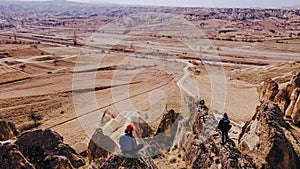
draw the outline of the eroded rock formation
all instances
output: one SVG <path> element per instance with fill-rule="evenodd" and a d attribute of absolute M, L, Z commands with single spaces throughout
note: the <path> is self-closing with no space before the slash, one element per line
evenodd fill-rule
<path fill-rule="evenodd" d="M 15 168 L 34 168 L 38 169 L 51 168 L 49 169 L 62 168 L 68 169 L 74 168 L 78 168 L 86 164 L 85 163 L 81 156 L 76 153 L 69 145 L 63 143 L 63 138 L 57 133 L 51 130 L 47 129 L 48 130 L 41 130 L 27 131 L 18 136 L 17 136 L 15 140 L 9 140 L 5 142 L 1 142 L 0 145 L 1 149 L 0 150 L 1 157 L 0 160 L 2 160 L 1 165 L 10 167 Z"/>
<path fill-rule="evenodd" d="M 292 77 L 291 81 L 283 88 L 279 90 L 278 89 L 278 84 L 274 81 L 270 79 L 268 79 L 265 81 L 261 91 L 260 98 L 261 101 L 273 101 L 278 104 L 278 105 L 282 112 L 284 112 L 284 116 L 292 119 L 293 123 L 298 125 L 300 122 L 300 101 L 299 97 L 300 93 L 300 71 L 299 73 Z"/>
<path fill-rule="evenodd" d="M 94 133 L 88 145 L 88 158 L 90 162 L 94 161 L 94 160 L 103 162 L 106 158 L 114 152 L 117 147 L 117 144 L 108 136 L 104 134 L 101 128 L 98 128 Z"/>
<path fill-rule="evenodd" d="M 274 101 L 274 99 L 278 92 L 278 84 L 274 81 L 271 79 L 266 79 L 264 82 L 264 84 L 260 93 L 260 100 L 267 100 Z"/>
<path fill-rule="evenodd" d="M 190 103 L 189 108 L 191 114 L 189 120 L 185 121 L 186 122 L 180 121 L 179 126 L 181 127 L 176 131 L 181 139 L 175 138 L 179 140 L 179 151 L 183 159 L 193 168 L 253 168 L 252 163 L 238 150 L 233 141 L 230 141 L 224 146 L 221 145 L 221 134 L 216 131 L 216 129 L 218 122 L 212 114 L 208 114 L 208 109 L 203 100 L 196 101 L 190 97 L 189 100 Z"/>
<path fill-rule="evenodd" d="M 8 141 L 4 142 L 0 142 L 0 168 L 5 169 L 34 169 L 34 167 L 23 155 L 18 148 L 18 146 L 12 141 Z"/>
<path fill-rule="evenodd" d="M 165 114 L 164 114 L 162 118 L 159 126 L 156 133 L 156 140 L 161 146 L 161 148 L 165 150 L 169 150 L 173 145 L 175 135 L 178 129 L 178 120 L 179 122 L 182 118 L 182 116 L 178 113 L 177 113 L 172 109 Z"/>
<path fill-rule="evenodd" d="M 25 157 L 29 159 L 30 162 L 36 166 L 36 168 L 42 168 L 44 167 L 46 158 L 50 158 L 49 156 L 57 155 L 58 156 L 63 156 L 67 158 L 70 162 L 72 166 L 77 168 L 81 166 L 85 165 L 85 163 L 81 156 L 76 153 L 74 149 L 73 149 L 68 145 L 63 143 L 63 138 L 57 133 L 51 130 L 47 129 L 45 130 L 41 130 L 27 131 L 23 133 L 19 136 L 17 138 L 16 145 L 18 145 L 20 150 Z"/>
<path fill-rule="evenodd" d="M 268 102 L 264 102 L 259 106 L 258 106 L 255 114 L 252 119 L 245 124 L 239 137 L 239 147 L 241 151 L 245 154 L 249 155 L 255 164 L 257 168 L 286 168 L 295 169 L 300 167 L 300 161 L 291 144 L 285 136 L 283 128 L 288 128 L 288 126 L 285 122 L 283 118 L 283 114 L 280 109 L 276 104 Z"/>

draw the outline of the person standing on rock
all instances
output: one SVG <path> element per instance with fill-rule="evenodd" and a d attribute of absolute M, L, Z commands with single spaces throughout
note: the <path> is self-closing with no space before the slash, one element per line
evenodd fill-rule
<path fill-rule="evenodd" d="M 222 133 L 222 145 L 224 145 L 229 138 L 228 133 L 232 126 L 230 125 L 230 121 L 229 121 L 227 113 L 224 113 L 223 118 L 219 121 L 218 125 L 218 129 L 220 129 Z"/>
<path fill-rule="evenodd" d="M 133 135 L 133 127 L 132 125 L 128 125 L 125 130 L 125 134 L 121 136 L 119 142 L 122 153 L 126 155 L 127 154 L 135 156 L 138 155 L 138 151 L 142 149 L 143 148 L 143 144 L 137 144 L 137 142 Z"/>

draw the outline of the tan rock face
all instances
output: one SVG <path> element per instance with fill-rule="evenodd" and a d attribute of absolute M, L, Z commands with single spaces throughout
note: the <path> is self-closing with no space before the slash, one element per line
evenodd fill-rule
<path fill-rule="evenodd" d="M 271 79 L 266 79 L 264 82 L 264 84 L 261 91 L 260 96 L 260 100 L 263 101 L 268 101 L 266 100 L 274 101 L 274 99 L 276 95 L 278 92 L 278 84 L 274 81 Z"/>
<path fill-rule="evenodd" d="M 182 117 L 178 112 L 177 114 L 174 110 L 170 110 L 165 114 L 163 116 L 159 126 L 156 133 L 156 141 L 161 145 L 163 149 L 168 150 L 173 146 L 174 139 L 178 128 L 178 120 L 179 122 L 182 118 Z"/>
<path fill-rule="evenodd" d="M 291 117 L 293 121 L 293 123 L 297 124 L 298 126 L 300 123 L 300 96 L 298 93 L 298 97 L 296 102 L 295 103 L 292 115 L 291 116 Z"/>
<path fill-rule="evenodd" d="M 131 120 L 134 127 L 134 136 L 137 138 L 141 138 L 150 137 L 153 132 L 150 126 L 140 117 L 132 117 Z"/>
<path fill-rule="evenodd" d="M 168 113 L 164 114 L 161 121 L 156 133 L 157 134 L 164 132 L 172 127 L 172 124 L 175 123 L 176 120 L 179 115 L 179 113 L 175 113 L 175 112 L 172 108 L 169 112 L 168 110 Z"/>
<path fill-rule="evenodd" d="M 284 112 L 284 116 L 292 119 L 293 123 L 298 125 L 300 122 L 299 116 L 300 118 L 299 108 L 298 104 L 299 104 L 300 82 L 300 73 L 296 74 L 298 75 L 293 76 L 291 80 L 287 85 L 287 86 L 283 88 L 278 91 L 278 84 L 274 81 L 270 79 L 265 80 L 265 81 L 260 94 L 260 100 L 263 101 L 274 101 L 279 107 L 282 112 Z"/>
<path fill-rule="evenodd" d="M 288 102 L 288 94 L 286 90 L 286 88 L 282 89 L 280 89 L 276 96 L 275 95 L 274 102 L 276 102 L 277 103 L 282 112 L 284 112 L 286 109 L 288 105 L 287 100 Z"/>
<path fill-rule="evenodd" d="M 16 128 L 14 124 L 12 122 L 0 121 L 0 141 L 4 141 L 12 138 L 18 135 L 19 133 Z"/>
<path fill-rule="evenodd" d="M 110 155 L 114 152 L 117 147 L 117 144 L 108 136 L 104 134 L 101 128 L 98 128 L 94 133 L 88 145 L 88 158 L 91 163 L 93 160 L 102 161 L 102 162 Z"/>
<path fill-rule="evenodd" d="M 280 109 L 276 104 L 267 102 L 263 102 L 260 106 L 257 107 L 256 113 L 252 119 L 245 124 L 239 137 L 239 147 L 242 153 L 249 155 L 252 159 L 255 164 L 257 168 L 293 168 L 295 169 L 300 167 L 299 159 L 294 150 L 292 146 L 286 137 L 282 128 L 283 127 L 288 127 L 288 126 L 283 119 L 283 114 Z"/>
<path fill-rule="evenodd" d="M 286 110 L 285 111 L 285 116 L 293 118 L 292 119 L 293 123 L 299 125 L 300 121 L 299 117 L 300 115 L 299 101 L 300 93 L 300 72 L 292 78 L 290 84 L 286 87 L 287 89 L 288 96 L 288 100 L 289 104 Z"/>
<path fill-rule="evenodd" d="M 200 100 L 194 105 L 190 106 L 190 110 L 191 114 L 189 122 L 189 126 L 191 127 L 191 132 L 192 130 L 193 134 L 200 135 L 201 132 L 203 127 L 202 123 L 204 122 L 204 118 L 208 113 L 208 109 L 205 104 L 204 100 Z"/>
<path fill-rule="evenodd" d="M 295 105 L 297 101 L 298 95 L 299 97 L 300 89 L 300 88 L 296 88 L 291 94 L 290 98 L 289 96 L 290 103 L 285 112 L 285 116 L 290 117 L 291 117 L 294 111 Z"/>

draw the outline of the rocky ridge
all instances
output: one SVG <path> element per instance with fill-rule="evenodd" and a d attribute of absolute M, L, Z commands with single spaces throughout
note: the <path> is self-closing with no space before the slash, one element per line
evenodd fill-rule
<path fill-rule="evenodd" d="M 179 143 L 179 151 L 186 162 L 189 165 L 193 168 L 253 168 L 252 162 L 238 150 L 233 141 L 231 140 L 224 146 L 221 145 L 221 135 L 216 129 L 218 122 L 213 115 L 208 113 L 208 109 L 204 101 L 194 101 L 190 98 L 191 103 L 189 107 L 191 114 L 190 118 L 187 122 L 186 132 L 180 132 L 183 133 L 183 137 Z"/>
<path fill-rule="evenodd" d="M 268 102 L 264 102 L 259 106 L 258 106 L 255 114 L 252 119 L 245 124 L 239 137 L 239 143 L 238 147 L 243 153 L 248 155 L 253 161 L 257 169 L 258 168 L 286 168 L 295 169 L 300 167 L 300 163 L 299 158 L 294 150 L 292 145 L 286 137 L 284 132 L 284 128 L 288 130 L 289 126 L 283 119 L 283 114 L 280 109 L 276 104 Z"/>
<path fill-rule="evenodd" d="M 281 111 L 284 112 L 284 116 L 291 119 L 294 124 L 299 125 L 300 123 L 300 76 L 300 72 L 293 76 L 292 78 L 288 84 L 284 87 L 280 89 L 279 89 L 278 85 L 274 80 L 270 79 L 265 80 L 261 91 L 260 98 L 261 101 L 271 101 L 279 105 Z"/>
<path fill-rule="evenodd" d="M 85 162 L 82 157 L 75 152 L 75 150 L 68 145 L 63 143 L 63 138 L 57 133 L 49 129 L 44 130 L 40 130 L 26 131 L 14 138 L 14 140 L 9 140 L 0 142 L 0 154 L 1 166 L 4 166 L 4 168 L 28 168 L 45 169 L 64 168 L 69 169 L 78 168 L 85 165 Z"/>

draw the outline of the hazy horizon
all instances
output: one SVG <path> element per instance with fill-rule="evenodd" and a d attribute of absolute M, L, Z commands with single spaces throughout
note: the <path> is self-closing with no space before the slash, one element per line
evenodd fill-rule
<path fill-rule="evenodd" d="M 228 8 L 258 8 L 256 7 L 263 8 L 272 8 L 291 7 L 295 6 L 300 5 L 300 4 L 299 0 L 289 0 L 285 1 L 277 0 L 246 0 L 242 1 L 238 0 L 226 0 L 222 1 L 218 0 L 185 0 L 184 2 L 181 0 L 163 0 L 165 1 L 157 0 L 68 0 L 66 1 L 87 2 L 103 2 L 119 4 L 132 5 L 142 5 L 163 6 L 167 6 L 188 7 L 207 7 Z M 48 1 L 46 0 L 14 0 L 17 1 Z"/>

